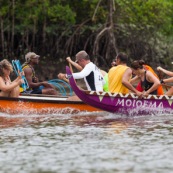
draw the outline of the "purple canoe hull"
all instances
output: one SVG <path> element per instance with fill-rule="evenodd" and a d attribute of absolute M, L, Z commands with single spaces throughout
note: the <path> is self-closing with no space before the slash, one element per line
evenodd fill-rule
<path fill-rule="evenodd" d="M 125 95 L 116 93 L 104 92 L 87 91 L 79 89 L 73 77 L 69 68 L 70 67 L 66 67 L 66 70 L 69 80 L 71 86 L 76 95 L 84 102 L 92 106 L 108 112 L 123 114 L 130 115 L 137 115 L 165 113 L 169 113 L 173 112 L 173 97 L 167 96 L 161 95 L 163 96 L 151 95 L 150 95 L 146 98 L 139 99 L 137 96 L 131 93 Z"/>

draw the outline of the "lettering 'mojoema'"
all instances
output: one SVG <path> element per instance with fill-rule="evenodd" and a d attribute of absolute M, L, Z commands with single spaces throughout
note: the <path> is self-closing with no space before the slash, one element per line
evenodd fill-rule
<path fill-rule="evenodd" d="M 152 102 L 147 100 L 129 99 L 125 99 L 121 98 L 122 99 L 117 99 L 117 103 L 116 101 L 115 106 L 130 107 L 128 108 L 132 107 L 130 108 L 134 107 L 132 108 L 138 107 L 139 109 L 139 107 L 158 108 L 163 108 L 163 103 L 161 102 L 157 104 L 157 102 L 155 101 Z"/>

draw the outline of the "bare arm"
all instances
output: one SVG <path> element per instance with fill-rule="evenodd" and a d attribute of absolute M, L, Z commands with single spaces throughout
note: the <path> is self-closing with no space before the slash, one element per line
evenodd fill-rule
<path fill-rule="evenodd" d="M 171 77 L 169 78 L 161 80 L 164 82 L 162 83 L 172 83 L 173 81 L 173 77 Z"/>
<path fill-rule="evenodd" d="M 77 70 L 82 71 L 83 68 L 77 63 L 73 61 L 72 61 L 70 57 L 68 57 L 65 59 L 77 69 Z"/>
<path fill-rule="evenodd" d="M 173 72 L 167 70 L 159 66 L 158 68 L 157 66 L 157 70 L 162 72 L 169 76 L 173 77 Z"/>
<path fill-rule="evenodd" d="M 138 76 L 133 77 L 131 80 L 130 78 L 130 83 L 133 84 L 139 82 L 137 81 L 141 81 L 140 80 Z"/>
<path fill-rule="evenodd" d="M 140 92 L 136 89 L 135 90 L 135 86 L 134 88 L 131 83 L 129 81 L 131 77 L 132 73 L 132 71 L 129 67 L 125 72 L 122 79 L 122 84 L 130 90 L 135 93 L 139 96 L 140 96 L 143 94 Z"/>
<path fill-rule="evenodd" d="M 35 84 L 32 80 L 32 69 L 30 68 L 25 68 L 24 70 L 25 76 L 27 80 L 29 87 L 32 88 L 38 87 L 42 85 L 46 87 L 51 87 L 52 89 L 52 86 L 47 82 L 35 82 Z"/>
<path fill-rule="evenodd" d="M 154 74 L 149 71 L 148 70 L 146 74 L 146 78 L 149 82 L 153 83 L 152 87 L 147 90 L 146 93 L 147 94 L 149 94 L 154 91 L 159 87 L 160 83 L 159 79 L 155 76 L 153 75 Z"/>
<path fill-rule="evenodd" d="M 6 85 L 2 77 L 0 77 L 0 90 L 4 91 L 5 92 L 11 91 L 13 89 L 18 86 L 22 83 L 22 80 L 20 76 L 18 76 L 16 80 L 12 82 L 8 85 Z"/>

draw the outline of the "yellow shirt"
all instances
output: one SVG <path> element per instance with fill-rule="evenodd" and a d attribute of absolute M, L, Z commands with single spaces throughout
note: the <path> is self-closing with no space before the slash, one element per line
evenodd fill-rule
<path fill-rule="evenodd" d="M 109 91 L 109 92 L 116 93 L 121 93 L 125 94 L 130 92 L 129 91 L 122 83 L 122 79 L 124 72 L 130 67 L 122 65 L 118 65 L 118 66 L 113 67 L 109 70 L 108 75 Z"/>

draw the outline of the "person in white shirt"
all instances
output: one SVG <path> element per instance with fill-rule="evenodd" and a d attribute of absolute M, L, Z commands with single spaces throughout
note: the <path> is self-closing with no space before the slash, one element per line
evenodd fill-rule
<path fill-rule="evenodd" d="M 79 72 L 75 73 L 72 73 L 74 79 L 80 79 L 84 78 L 87 88 L 90 91 L 103 91 L 104 80 L 99 68 L 93 63 L 90 61 L 90 57 L 89 56 L 86 52 L 87 51 L 82 50 L 76 54 L 76 60 L 75 62 L 79 64 L 83 69 Z M 60 73 L 58 74 L 58 78 L 62 79 L 67 76 L 65 75 L 67 74 Z"/>

